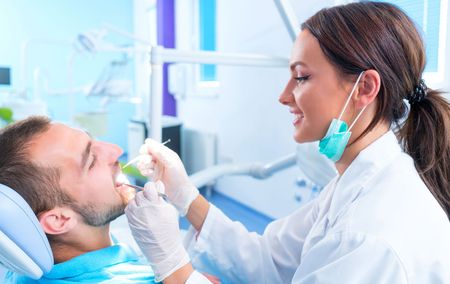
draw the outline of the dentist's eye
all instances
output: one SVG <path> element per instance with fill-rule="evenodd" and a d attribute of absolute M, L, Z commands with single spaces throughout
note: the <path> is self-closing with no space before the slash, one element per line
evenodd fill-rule
<path fill-rule="evenodd" d="M 297 81 L 298 84 L 302 83 L 307 80 L 309 79 L 310 75 L 306 75 L 308 76 L 301 76 L 293 78 Z"/>

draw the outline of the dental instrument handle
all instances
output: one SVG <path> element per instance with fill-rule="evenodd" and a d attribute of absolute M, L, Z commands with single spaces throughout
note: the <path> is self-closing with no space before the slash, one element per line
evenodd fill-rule
<path fill-rule="evenodd" d="M 142 155 L 140 155 L 136 156 L 136 157 L 132 159 L 121 168 L 124 169 L 132 164 L 133 164 L 139 160 L 140 160 L 141 156 Z M 164 145 L 172 141 L 170 140 L 172 139 L 167 139 L 166 141 L 161 144 Z"/>
<path fill-rule="evenodd" d="M 144 187 L 139 186 L 126 183 L 124 183 L 122 184 L 133 188 L 137 190 L 142 191 L 144 190 Z M 158 192 L 158 195 L 166 201 L 167 201 L 168 196 L 166 194 Z"/>

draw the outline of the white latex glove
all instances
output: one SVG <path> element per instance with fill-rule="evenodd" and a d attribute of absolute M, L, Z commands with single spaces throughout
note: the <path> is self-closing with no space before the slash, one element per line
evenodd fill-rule
<path fill-rule="evenodd" d="M 125 213 L 127 217 L 132 234 L 137 243 L 153 269 L 155 273 L 156 281 L 161 281 L 183 266 L 187 264 L 190 260 L 188 255 L 182 244 L 178 221 L 178 214 L 174 207 L 159 197 L 158 192 L 164 192 L 164 185 L 160 182 L 148 182 L 145 186 L 144 191 L 138 192 L 133 200 L 130 201 L 125 209 Z"/>
<path fill-rule="evenodd" d="M 141 159 L 137 166 L 143 175 L 152 177 L 155 182 L 159 180 L 164 183 L 167 196 L 169 200 L 178 210 L 181 216 L 185 216 L 192 202 L 199 194 L 198 190 L 189 179 L 181 160 L 177 154 L 169 148 L 152 139 L 146 139 L 140 150 L 141 155 L 147 155 L 147 158 Z"/>

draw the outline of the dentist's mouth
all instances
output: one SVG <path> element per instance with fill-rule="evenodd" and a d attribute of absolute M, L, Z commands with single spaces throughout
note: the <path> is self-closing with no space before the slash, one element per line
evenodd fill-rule
<path fill-rule="evenodd" d="M 296 114 L 294 121 L 293 119 L 293 124 L 294 126 L 298 124 L 303 120 L 304 116 L 303 114 Z"/>
<path fill-rule="evenodd" d="M 294 108 L 290 108 L 289 111 L 291 113 L 295 116 L 295 120 L 294 118 L 293 123 L 294 126 L 298 124 L 302 121 L 304 117 L 304 113 L 297 108 L 296 107 Z"/>

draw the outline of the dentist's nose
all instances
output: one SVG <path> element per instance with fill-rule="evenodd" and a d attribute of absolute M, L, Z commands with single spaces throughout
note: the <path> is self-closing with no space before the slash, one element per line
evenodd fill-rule
<path fill-rule="evenodd" d="M 296 86 L 296 81 L 293 79 L 289 79 L 288 83 L 287 83 L 285 88 L 279 97 L 279 102 L 284 105 L 288 105 L 294 101 L 294 97 L 293 92 Z"/>

